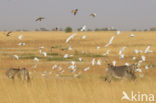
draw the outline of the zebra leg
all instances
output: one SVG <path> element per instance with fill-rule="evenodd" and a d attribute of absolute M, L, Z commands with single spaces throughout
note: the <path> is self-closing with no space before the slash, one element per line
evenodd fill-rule
<path fill-rule="evenodd" d="M 109 76 L 108 81 L 107 79 L 108 83 L 111 83 L 112 77 L 113 76 Z"/>

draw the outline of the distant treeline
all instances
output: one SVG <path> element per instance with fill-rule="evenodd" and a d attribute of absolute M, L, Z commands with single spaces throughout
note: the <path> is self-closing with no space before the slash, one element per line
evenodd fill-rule
<path fill-rule="evenodd" d="M 65 29 L 61 28 L 57 28 L 57 27 L 52 29 L 48 29 L 43 27 L 44 28 L 35 29 L 34 31 L 59 31 L 72 32 L 73 31 L 72 27 L 68 27 L 70 26 L 66 27 Z M 117 29 L 115 29 L 112 27 L 104 27 L 106 28 L 101 28 L 91 29 L 87 29 L 84 31 L 117 31 Z M 149 29 L 140 30 L 142 29 L 133 29 L 129 31 L 156 31 L 156 27 L 153 27 Z M 18 30 L 12 30 L 15 31 L 31 31 L 33 30 L 20 29 L 16 29 Z M 81 28 L 78 28 L 77 31 L 81 31 Z M 10 31 L 8 30 L 0 30 L 3 31 Z"/>

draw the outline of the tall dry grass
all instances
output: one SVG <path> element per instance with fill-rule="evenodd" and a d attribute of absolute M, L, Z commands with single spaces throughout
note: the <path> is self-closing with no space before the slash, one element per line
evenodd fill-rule
<path fill-rule="evenodd" d="M 56 32 L 13 32 L 13 36 L 7 37 L 1 31 L 0 33 L 0 93 L 0 103 L 119 103 L 123 102 L 127 103 L 129 101 L 121 101 L 122 91 L 125 91 L 130 94 L 131 91 L 145 93 L 151 93 L 156 94 L 156 90 L 155 89 L 156 85 L 155 81 L 156 67 L 155 59 L 156 61 L 156 41 L 155 36 L 156 32 L 133 32 L 136 36 L 133 38 L 129 37 L 130 32 L 121 32 L 121 34 L 117 36 L 114 32 L 77 32 L 78 35 L 67 44 L 65 44 L 66 38 L 72 33 Z M 104 62 L 105 58 L 109 60 L 109 62 L 116 60 L 118 65 L 122 65 L 126 62 L 131 64 L 138 61 L 133 61 L 132 58 L 133 56 L 140 57 L 141 55 L 145 55 L 147 60 L 146 62 L 142 64 L 142 68 L 144 76 L 144 78 L 139 78 L 139 75 L 137 73 L 137 81 L 113 80 L 111 84 L 104 81 L 105 74 L 105 70 L 107 66 Z M 39 54 L 38 50 L 41 45 L 46 47 L 42 50 L 50 53 L 58 53 L 59 58 L 66 54 L 74 54 L 75 58 L 82 57 L 84 62 L 76 62 L 77 67 L 79 67 L 82 74 L 79 78 L 73 78 L 71 72 L 67 69 L 69 65 L 71 60 L 59 61 L 56 59 L 49 61 L 48 62 L 47 57 L 43 58 L 43 56 Z M 32 79 L 30 83 L 25 83 L 22 81 L 17 80 L 13 81 L 9 80 L 5 75 L 5 71 L 11 67 L 26 67 L 31 73 L 31 79 Z M 57 70 L 53 71 L 52 75 L 48 75 L 47 77 L 42 77 L 41 74 L 44 70 L 45 71 L 49 72 L 54 64 L 61 65 L 65 72 L 62 77 L 56 78 L 55 76 L 58 72 Z M 146 46 L 151 44 L 151 50 L 154 52 L 150 54 L 140 54 L 136 55 L 132 50 L 137 49 L 145 50 Z M 123 46 L 127 47 L 124 52 L 126 58 L 122 60 L 119 59 L 118 52 Z M 91 66 L 91 60 L 94 58 L 102 60 L 102 66 Z M 40 61 L 36 69 L 31 68 L 37 63 L 30 57 L 34 56 L 41 57 Z M 29 57 L 29 59 L 22 59 L 16 60 L 11 56 L 15 54 Z M 18 40 L 17 37 L 22 34 L 23 38 L 22 42 L 26 42 L 26 46 L 22 47 L 17 45 L 22 40 Z M 104 46 L 114 34 L 115 38 L 112 43 L 113 44 L 106 48 Z M 74 50 L 71 51 L 60 51 L 61 48 L 67 48 L 70 44 Z M 109 48 L 111 51 L 109 57 L 102 56 Z M 144 67 L 146 64 L 150 64 L 154 66 L 148 70 L 145 70 Z M 86 72 L 83 72 L 83 69 L 88 66 L 90 66 L 90 70 Z M 88 37 L 84 40 L 80 39 L 82 35 L 86 35 Z M 51 51 L 51 46 L 57 46 L 60 48 L 56 48 Z M 86 50 L 86 55 L 82 55 L 82 50 Z M 97 51 L 96 46 L 102 47 Z M 49 55 L 53 57 L 57 57 L 57 56 L 53 55 Z"/>

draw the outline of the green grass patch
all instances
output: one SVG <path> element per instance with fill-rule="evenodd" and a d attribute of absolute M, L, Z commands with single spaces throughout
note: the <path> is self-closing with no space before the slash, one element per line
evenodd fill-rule
<path fill-rule="evenodd" d="M 48 56 L 58 56 L 60 54 L 56 53 L 47 53 Z"/>
<path fill-rule="evenodd" d="M 63 46 L 59 45 L 57 45 L 52 47 L 50 48 L 61 48 Z"/>
<path fill-rule="evenodd" d="M 69 78 L 74 76 L 72 75 L 60 75 L 60 77 L 64 77 Z"/>
<path fill-rule="evenodd" d="M 152 64 L 152 67 L 156 67 L 156 64 Z"/>
<path fill-rule="evenodd" d="M 9 54 L 7 53 L 3 52 L 3 53 L 1 54 L 5 56 Z"/>
<path fill-rule="evenodd" d="M 99 57 L 104 57 L 104 55 L 98 54 L 83 54 L 84 57 L 96 57 L 94 58 Z"/>
<path fill-rule="evenodd" d="M 34 59 L 36 57 L 39 59 L 45 59 L 46 57 L 34 55 L 35 54 L 22 54 L 21 56 L 20 54 L 20 59 Z"/>
<path fill-rule="evenodd" d="M 69 61 L 73 60 L 78 61 L 78 59 L 71 57 L 66 58 L 62 57 L 51 57 L 47 58 L 47 61 Z"/>

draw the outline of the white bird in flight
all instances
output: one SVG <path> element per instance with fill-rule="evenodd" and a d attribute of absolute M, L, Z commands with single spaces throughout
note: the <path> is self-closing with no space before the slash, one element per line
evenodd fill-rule
<path fill-rule="evenodd" d="M 121 55 L 123 51 L 124 51 L 126 47 L 124 45 L 124 48 L 123 46 L 119 52 L 119 55 Z"/>
<path fill-rule="evenodd" d="M 116 31 L 116 34 L 119 35 L 120 33 L 120 31 Z"/>
<path fill-rule="evenodd" d="M 83 58 L 78 58 L 81 63 L 82 59 Z"/>
<path fill-rule="evenodd" d="M 86 36 L 84 35 L 83 34 L 82 39 L 86 39 Z"/>
<path fill-rule="evenodd" d="M 63 70 L 62 69 L 61 64 L 58 68 L 59 71 Z"/>
<path fill-rule="evenodd" d="M 42 49 L 46 47 L 42 46 L 39 48 Z"/>
<path fill-rule="evenodd" d="M 100 48 L 100 46 L 97 46 L 96 49 L 99 50 Z"/>
<path fill-rule="evenodd" d="M 138 66 L 140 66 L 143 61 L 141 60 L 138 61 Z"/>
<path fill-rule="evenodd" d="M 146 61 L 146 57 L 145 56 L 141 56 L 142 60 L 142 61 Z"/>
<path fill-rule="evenodd" d="M 17 44 L 20 46 L 25 46 L 25 43 L 21 42 Z"/>
<path fill-rule="evenodd" d="M 42 52 L 43 56 L 45 56 L 46 58 L 47 54 L 46 52 Z"/>
<path fill-rule="evenodd" d="M 71 61 L 71 64 L 74 65 L 75 65 L 75 61 Z"/>
<path fill-rule="evenodd" d="M 57 65 L 56 64 L 52 66 L 52 68 L 53 70 L 57 68 Z"/>
<path fill-rule="evenodd" d="M 112 36 L 108 43 L 104 46 L 107 47 L 111 44 L 112 44 L 112 42 L 114 38 L 114 36 Z"/>
<path fill-rule="evenodd" d="M 68 58 L 68 56 L 70 55 L 66 54 L 65 53 L 64 58 Z"/>
<path fill-rule="evenodd" d="M 39 61 L 39 60 L 36 56 L 34 59 L 34 61 L 40 62 Z"/>
<path fill-rule="evenodd" d="M 68 46 L 68 50 L 72 50 L 72 47 L 70 46 Z"/>
<path fill-rule="evenodd" d="M 131 58 L 134 60 L 136 60 L 136 57 Z"/>
<path fill-rule="evenodd" d="M 145 53 L 151 53 L 153 51 L 150 50 L 150 46 L 147 46 L 147 47 L 144 52 Z"/>
<path fill-rule="evenodd" d="M 107 50 L 104 54 L 104 56 L 107 56 L 110 52 L 110 50 Z"/>
<path fill-rule="evenodd" d="M 39 48 L 39 53 L 42 54 L 42 50 L 40 49 Z"/>
<path fill-rule="evenodd" d="M 18 55 L 14 55 L 12 56 L 18 60 L 19 58 L 19 56 Z"/>
<path fill-rule="evenodd" d="M 139 50 L 135 49 L 134 51 L 137 55 L 139 52 Z"/>
<path fill-rule="evenodd" d="M 141 72 L 143 71 L 139 68 L 137 68 L 136 70 L 137 72 Z"/>
<path fill-rule="evenodd" d="M 116 65 L 116 61 L 114 61 L 112 63 L 114 67 Z"/>
<path fill-rule="evenodd" d="M 83 69 L 85 70 L 83 71 L 88 71 L 90 68 L 91 67 L 87 67 Z"/>
<path fill-rule="evenodd" d="M 130 34 L 130 37 L 135 37 L 135 35 L 134 34 Z"/>
<path fill-rule="evenodd" d="M 76 65 L 70 65 L 68 68 L 72 70 L 74 70 L 76 67 Z"/>
<path fill-rule="evenodd" d="M 23 36 L 24 35 L 21 35 L 17 37 L 19 38 L 17 39 L 22 40 Z"/>
<path fill-rule="evenodd" d="M 124 54 L 121 54 L 120 57 L 120 59 L 123 59 L 124 58 Z"/>
<path fill-rule="evenodd" d="M 147 64 L 145 67 L 145 69 L 148 69 L 152 67 L 152 65 Z"/>
<path fill-rule="evenodd" d="M 145 69 L 148 70 L 149 68 L 148 64 L 147 66 L 146 64 Z"/>
<path fill-rule="evenodd" d="M 84 25 L 81 29 L 80 31 L 85 31 L 86 29 L 86 25 Z"/>
<path fill-rule="evenodd" d="M 101 61 L 99 59 L 97 62 L 97 65 L 101 66 L 99 65 L 101 65 Z"/>
<path fill-rule="evenodd" d="M 96 65 L 95 64 L 95 58 L 93 58 L 92 61 L 92 66 Z"/>
<path fill-rule="evenodd" d="M 125 63 L 126 66 L 129 66 L 129 63 Z"/>
<path fill-rule="evenodd" d="M 70 39 L 74 38 L 77 34 L 73 34 L 66 39 L 66 43 L 68 43 Z"/>

